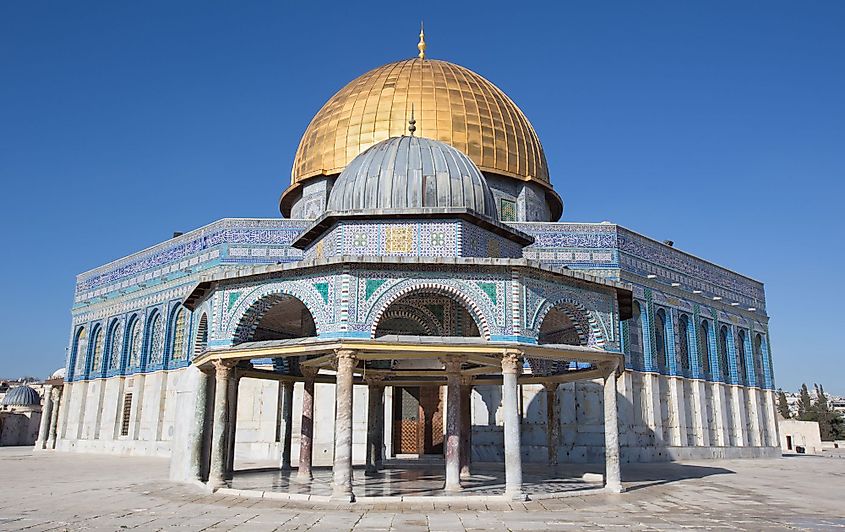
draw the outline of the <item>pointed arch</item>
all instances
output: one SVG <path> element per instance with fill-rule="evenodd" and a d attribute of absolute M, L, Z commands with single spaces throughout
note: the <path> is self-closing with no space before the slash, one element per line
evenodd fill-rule
<path fill-rule="evenodd" d="M 134 371 L 140 369 L 141 365 L 141 358 L 143 346 L 142 318 L 137 314 L 133 314 L 130 318 L 126 333 L 127 335 L 126 344 L 126 349 L 123 358 L 122 371 Z"/>
<path fill-rule="evenodd" d="M 293 295 L 285 293 L 270 293 L 256 300 L 244 311 L 234 331 L 232 339 L 233 344 L 237 344 L 252 341 L 308 337 L 317 335 L 316 324 L 312 313 L 302 300 Z"/>
<path fill-rule="evenodd" d="M 193 353 L 192 358 L 195 358 L 207 349 L 209 332 L 208 320 L 208 316 L 206 312 L 202 312 L 199 320 L 194 338 Z"/>
<path fill-rule="evenodd" d="M 401 288 L 382 300 L 379 305 L 371 310 L 370 331 L 371 338 L 375 338 L 378 327 L 386 311 L 396 302 L 403 298 L 416 293 L 442 295 L 450 298 L 461 304 L 473 320 L 482 337 L 489 341 L 491 335 L 489 323 L 481 309 L 476 303 L 463 292 L 452 286 L 433 282 L 428 283 L 414 283 Z"/>
<path fill-rule="evenodd" d="M 602 347 L 606 344 L 606 336 L 604 328 L 594 312 L 590 311 L 584 304 L 568 296 L 551 299 L 547 299 L 538 309 L 532 322 L 533 328 L 538 334 L 547 315 L 553 309 L 558 308 L 568 313 L 578 328 L 579 340 L 580 345 Z"/>
<path fill-rule="evenodd" d="M 187 318 L 187 309 L 180 304 L 174 306 L 171 312 L 168 325 L 168 345 L 166 351 L 166 362 L 175 361 L 184 361 L 187 357 L 187 340 L 186 336 Z"/>
<path fill-rule="evenodd" d="M 123 324 L 121 320 L 116 318 L 112 320 L 108 327 L 105 356 L 107 361 L 104 365 L 106 374 L 112 374 L 120 369 L 124 341 L 123 334 Z"/>
<path fill-rule="evenodd" d="M 88 365 L 87 376 L 91 378 L 97 378 L 102 372 L 103 358 L 103 354 L 105 342 L 105 334 L 101 324 L 97 324 L 94 326 L 91 343 L 91 360 Z"/>
<path fill-rule="evenodd" d="M 84 326 L 80 326 L 75 335 L 72 349 L 71 362 L 68 366 L 71 370 L 72 377 L 78 377 L 84 373 L 84 365 L 87 354 L 88 344 L 87 328 Z"/>

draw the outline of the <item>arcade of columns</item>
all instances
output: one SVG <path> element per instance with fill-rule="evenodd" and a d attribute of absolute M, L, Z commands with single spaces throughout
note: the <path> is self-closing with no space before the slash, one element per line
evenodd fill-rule
<path fill-rule="evenodd" d="M 473 384 L 473 375 L 462 372 L 463 356 L 441 356 L 446 378 L 445 491 L 450 494 L 462 491 L 461 480 L 469 475 L 470 437 L 471 425 L 469 400 Z M 238 379 L 244 376 L 261 378 L 258 372 L 237 368 L 238 359 L 211 359 L 215 381 L 211 433 L 210 465 L 207 484 L 212 489 L 224 487 L 233 474 L 235 420 Z M 340 348 L 322 358 L 329 359 L 336 372 L 334 379 L 336 401 L 332 499 L 349 502 L 355 501 L 352 485 L 352 425 L 354 373 L 361 355 L 357 350 Z M 515 351 L 499 355 L 504 429 L 505 498 L 523 501 L 527 497 L 523 489 L 518 384 L 521 373 L 521 352 Z M 280 427 L 282 449 L 280 469 L 291 470 L 292 410 L 294 381 L 302 380 L 304 385 L 299 457 L 297 479 L 308 482 L 312 477 L 312 460 L 314 417 L 314 387 L 319 371 L 318 367 L 302 366 L 302 378 L 275 376 L 282 388 Z M 622 492 L 619 450 L 616 389 L 618 358 L 613 357 L 580 378 L 603 377 L 606 463 L 605 490 L 615 493 Z M 394 382 L 377 373 L 363 380 L 368 387 L 366 459 L 365 474 L 372 475 L 382 468 L 383 457 L 384 415 L 383 401 L 385 386 Z M 559 438 L 559 414 L 556 408 L 549 408 L 549 462 L 556 463 L 554 449 Z M 202 455 L 201 448 L 202 430 L 197 430 L 198 437 L 191 456 L 191 467 L 196 478 L 200 478 Z M 571 376 L 544 381 L 549 399 L 553 399 L 558 383 L 573 380 Z M 204 409 L 205 401 L 200 399 L 198 409 Z M 204 424 L 199 420 L 198 429 Z"/>

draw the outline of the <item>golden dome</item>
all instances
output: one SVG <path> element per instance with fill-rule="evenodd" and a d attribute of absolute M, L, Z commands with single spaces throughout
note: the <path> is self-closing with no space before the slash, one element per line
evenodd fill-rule
<path fill-rule="evenodd" d="M 312 119 L 301 140 L 294 159 L 291 185 L 282 196 L 281 204 L 284 215 L 290 212 L 291 193 L 304 181 L 316 176 L 339 174 L 351 160 L 368 148 L 381 141 L 406 134 L 412 105 L 416 116 L 416 135 L 448 143 L 470 157 L 480 170 L 525 181 L 537 182 L 550 190 L 548 170 L 544 153 L 536 132 L 520 109 L 503 91 L 481 76 L 463 67 L 444 61 L 414 58 L 384 65 L 362 75 L 348 84 L 333 96 Z M 557 195 L 552 192 L 553 201 L 559 202 Z"/>

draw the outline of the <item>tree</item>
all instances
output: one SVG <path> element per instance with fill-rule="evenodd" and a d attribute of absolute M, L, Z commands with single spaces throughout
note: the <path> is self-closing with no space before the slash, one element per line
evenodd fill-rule
<path fill-rule="evenodd" d="M 829 405 L 823 386 L 816 384 L 815 389 L 817 398 L 807 417 L 818 422 L 821 438 L 824 442 L 842 438 L 845 434 L 845 422 L 840 413 L 832 409 Z"/>
<path fill-rule="evenodd" d="M 779 414 L 785 419 L 789 419 L 791 416 L 786 396 L 783 390 L 779 388 L 778 391 L 777 401 L 778 400 L 777 406 Z"/>
<path fill-rule="evenodd" d="M 812 404 L 808 389 L 806 384 L 803 384 L 799 393 L 798 410 L 798 419 L 803 420 L 810 420 L 805 418 L 812 413 Z"/>

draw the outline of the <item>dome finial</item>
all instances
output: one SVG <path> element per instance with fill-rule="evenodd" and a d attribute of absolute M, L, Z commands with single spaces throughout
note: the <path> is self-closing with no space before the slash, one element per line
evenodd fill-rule
<path fill-rule="evenodd" d="M 414 103 L 412 103 L 411 108 L 411 112 L 409 122 L 408 131 L 410 132 L 410 136 L 413 136 L 415 131 L 416 131 L 416 127 L 415 125 L 416 121 L 414 117 Z"/>
<path fill-rule="evenodd" d="M 418 57 L 421 59 L 425 59 L 425 55 L 426 45 L 424 38 L 423 22 L 421 20 L 421 27 L 419 36 L 420 40 L 417 46 L 419 52 Z"/>

